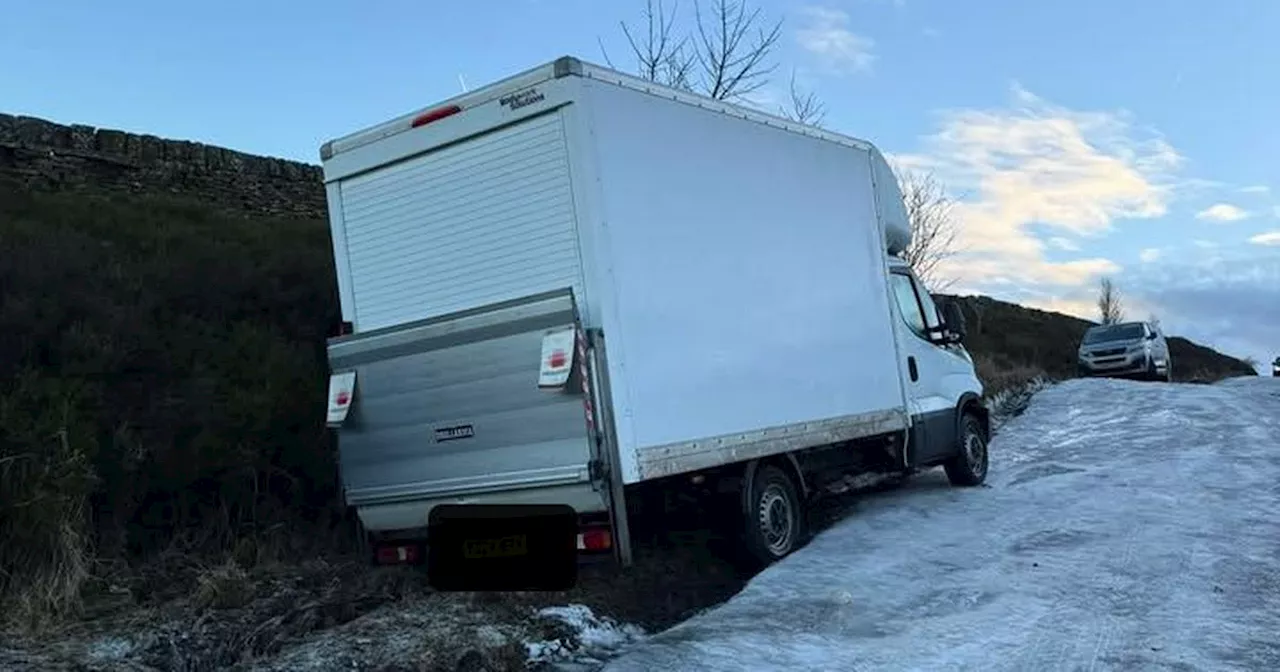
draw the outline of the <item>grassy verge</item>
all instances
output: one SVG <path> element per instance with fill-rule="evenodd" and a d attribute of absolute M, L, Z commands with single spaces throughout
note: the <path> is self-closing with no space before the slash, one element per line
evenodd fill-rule
<path fill-rule="evenodd" d="M 326 226 L 316 221 L 250 219 L 211 211 L 207 205 L 170 197 L 32 194 L 0 181 L 0 493 L 0 620 L 35 629 L 81 613 L 81 598 L 106 586 L 122 559 L 134 561 L 167 551 L 214 558 L 246 540 L 270 552 L 300 556 L 324 546 L 336 521 L 335 465 L 321 418 L 324 374 L 323 338 L 337 318 Z"/>

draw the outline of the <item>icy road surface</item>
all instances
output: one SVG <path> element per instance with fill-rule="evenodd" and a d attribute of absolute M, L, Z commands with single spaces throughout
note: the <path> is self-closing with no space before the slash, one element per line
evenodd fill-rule
<path fill-rule="evenodd" d="M 762 573 L 727 603 L 640 643 L 605 668 L 611 670 L 1012 670 L 1280 670 L 1280 379 L 1253 378 L 1205 386 L 1076 379 L 1038 393 L 1025 414 L 1006 424 L 993 445 L 989 488 L 953 489 L 939 470 L 922 473 L 901 490 L 867 499 L 847 518 L 787 560 Z"/>

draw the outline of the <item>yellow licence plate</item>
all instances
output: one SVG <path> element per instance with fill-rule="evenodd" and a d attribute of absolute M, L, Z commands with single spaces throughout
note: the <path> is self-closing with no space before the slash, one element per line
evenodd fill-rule
<path fill-rule="evenodd" d="M 464 541 L 463 555 L 468 559 L 475 559 L 516 557 L 528 555 L 527 535 L 519 534 L 496 538 Z"/>

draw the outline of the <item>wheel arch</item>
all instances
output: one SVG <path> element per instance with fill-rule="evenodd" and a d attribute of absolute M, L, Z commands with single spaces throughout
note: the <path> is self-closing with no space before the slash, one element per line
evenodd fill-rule
<path fill-rule="evenodd" d="M 965 415 L 972 414 L 980 421 L 985 441 L 990 439 L 990 419 L 988 409 L 977 394 L 971 391 L 963 393 L 957 403 L 955 418 L 955 437 L 961 437 L 963 429 L 962 425 Z"/>
<path fill-rule="evenodd" d="M 741 473 L 742 484 L 739 503 L 744 525 L 741 530 L 744 548 L 747 552 L 744 558 L 752 569 L 757 570 L 769 565 L 807 543 L 810 534 L 806 520 L 805 508 L 809 499 L 808 490 L 798 461 L 790 452 L 754 459 L 746 463 Z M 795 498 L 792 514 L 795 527 L 792 531 L 790 548 L 780 554 L 774 551 L 762 535 L 753 485 L 763 468 L 775 468 L 791 482 L 790 490 Z"/>
<path fill-rule="evenodd" d="M 789 474 L 795 483 L 799 495 L 803 500 L 810 495 L 810 487 L 798 460 L 793 453 L 789 452 L 750 460 L 746 465 L 742 474 L 742 504 L 746 507 L 746 499 L 749 495 L 751 484 L 759 468 L 764 465 L 772 465 Z"/>

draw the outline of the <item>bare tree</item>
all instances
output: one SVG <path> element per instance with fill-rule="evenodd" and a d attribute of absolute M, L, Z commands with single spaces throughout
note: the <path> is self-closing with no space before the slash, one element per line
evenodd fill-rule
<path fill-rule="evenodd" d="M 1097 303 L 1101 324 L 1117 324 L 1123 320 L 1123 313 L 1121 297 L 1112 280 L 1108 277 L 1103 277 L 1100 281 Z"/>
<path fill-rule="evenodd" d="M 692 89 L 692 78 L 697 61 L 687 36 L 677 36 L 673 33 L 678 5 L 674 4 L 671 12 L 667 12 L 662 1 L 647 0 L 643 14 L 645 22 L 645 31 L 638 36 L 625 22 L 620 22 L 621 28 L 636 61 L 636 73 L 642 78 L 665 85 L 688 90 Z M 612 67 L 616 67 L 602 44 L 605 61 Z"/>
<path fill-rule="evenodd" d="M 821 127 L 825 117 L 825 107 L 812 91 L 803 91 L 798 87 L 794 70 L 793 70 L 789 84 L 789 100 L 787 105 L 781 107 L 781 114 L 791 120 L 803 124 Z"/>
<path fill-rule="evenodd" d="M 943 187 L 931 174 L 900 170 L 898 178 L 909 220 L 912 238 L 903 256 L 918 278 L 933 292 L 942 291 L 954 283 L 954 279 L 942 277 L 938 264 L 957 253 L 958 223 L 954 215 L 954 202 Z"/>
<path fill-rule="evenodd" d="M 731 100 L 741 98 L 755 92 L 765 85 L 777 65 L 769 64 L 768 59 L 780 36 L 782 21 L 777 21 L 768 29 L 760 27 L 761 13 L 760 8 L 748 9 L 745 0 L 711 0 L 711 11 L 705 19 L 699 3 L 694 2 L 698 38 L 695 53 L 702 70 L 702 85 L 708 96 L 721 100 Z"/>
<path fill-rule="evenodd" d="M 719 100 L 740 100 L 765 86 L 776 67 L 769 59 L 781 35 L 781 21 L 765 25 L 760 8 L 750 8 L 746 0 L 709 0 L 710 8 L 704 11 L 700 0 L 694 0 L 695 23 L 692 35 L 677 36 L 675 30 L 676 8 L 668 12 L 661 1 L 647 0 L 644 14 L 646 29 L 640 36 L 623 21 L 622 29 L 637 63 L 636 71 L 639 76 L 665 85 L 699 92 Z M 606 61 L 614 65 L 605 52 Z"/>

